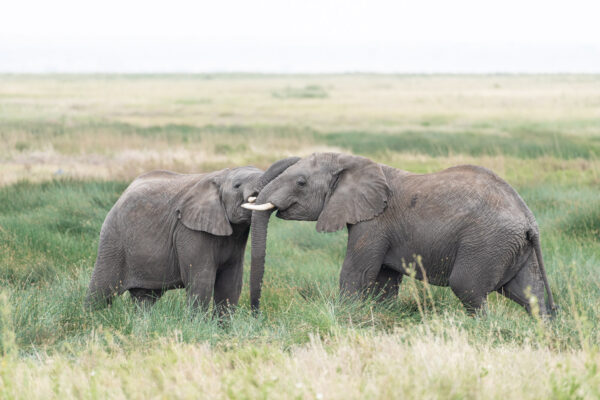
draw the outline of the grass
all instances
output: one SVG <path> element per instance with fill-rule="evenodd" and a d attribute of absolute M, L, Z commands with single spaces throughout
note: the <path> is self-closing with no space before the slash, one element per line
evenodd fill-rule
<path fill-rule="evenodd" d="M 307 85 L 303 88 L 297 88 L 287 87 L 283 89 L 272 92 L 273 97 L 282 99 L 295 98 L 324 98 L 328 96 L 327 91 L 320 86 L 316 85 Z"/>
<path fill-rule="evenodd" d="M 386 151 L 423 153 L 436 157 L 446 157 L 453 154 L 464 154 L 476 157 L 485 156 L 497 156 L 509 154 L 519 158 L 538 158 L 544 156 L 549 156 L 564 159 L 582 158 L 587 159 L 595 159 L 600 153 L 600 143 L 589 139 L 572 136 L 563 136 L 554 132 L 525 132 L 517 131 L 500 136 L 492 134 L 484 135 L 474 132 L 450 133 L 431 131 L 407 131 L 395 133 L 347 132 L 325 134 L 321 136 L 327 144 L 351 150 L 355 152 L 371 155 L 376 155 Z"/>
<path fill-rule="evenodd" d="M 429 76 L 241 76 L 0 76 L 0 127 L 1 153 L 0 224 L 0 397 L 83 398 L 125 397 L 222 398 L 599 398 L 599 333 L 596 327 L 600 314 L 600 143 L 598 78 L 593 76 L 493 76 L 483 77 Z M 405 277 L 398 300 L 388 303 L 343 301 L 338 298 L 337 281 L 345 250 L 346 233 L 318 234 L 313 224 L 272 219 L 269 234 L 262 312 L 256 319 L 249 311 L 247 273 L 239 311 L 222 322 L 188 310 L 183 290 L 170 291 L 150 311 L 137 308 L 126 293 L 109 308 L 95 312 L 84 311 L 82 304 L 95 258 L 99 230 L 105 215 L 135 174 L 155 167 L 194 172 L 248 163 L 264 167 L 280 157 L 326 150 L 350 151 L 402 169 L 425 173 L 466 162 L 490 167 L 514 185 L 537 217 L 550 284 L 560 309 L 555 319 L 546 323 L 529 317 L 519 306 L 498 295 L 490 295 L 488 316 L 470 318 L 448 288 L 429 287 Z M 326 97 L 273 95 L 282 88 L 326 89 Z"/>

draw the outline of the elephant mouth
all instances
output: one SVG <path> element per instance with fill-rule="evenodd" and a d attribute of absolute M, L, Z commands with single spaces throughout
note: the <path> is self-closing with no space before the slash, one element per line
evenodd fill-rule
<path fill-rule="evenodd" d="M 276 216 L 281 219 L 285 220 L 304 221 L 316 221 L 319 215 L 315 216 L 310 209 L 308 209 L 300 203 L 295 202 L 283 209 L 279 208 L 277 211 Z"/>
<path fill-rule="evenodd" d="M 294 202 L 290 204 L 285 206 L 275 205 L 275 209 L 277 210 L 276 217 L 285 220 L 293 220 L 297 219 L 297 215 L 295 215 L 295 212 L 298 211 L 298 206 L 297 208 L 298 203 Z"/>
<path fill-rule="evenodd" d="M 284 210 L 278 209 L 276 216 L 277 217 L 284 220 L 288 220 L 292 218 L 287 208 Z"/>

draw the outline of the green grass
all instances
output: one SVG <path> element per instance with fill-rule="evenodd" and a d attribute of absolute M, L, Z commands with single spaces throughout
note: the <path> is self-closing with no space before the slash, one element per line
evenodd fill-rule
<path fill-rule="evenodd" d="M 315 353 L 305 360 L 322 366 L 332 362 L 341 373 L 350 360 L 338 361 L 342 354 L 369 354 L 368 368 L 384 368 L 382 377 L 391 372 L 386 367 L 406 356 L 414 369 L 420 365 L 411 355 L 415 345 L 434 352 L 427 363 L 445 351 L 443 366 L 454 352 L 480 354 L 482 348 L 491 360 L 481 363 L 481 373 L 499 374 L 495 363 L 506 363 L 500 354 L 514 354 L 526 362 L 556 354 L 583 351 L 584 363 L 578 358 L 573 365 L 586 365 L 583 371 L 573 366 L 553 366 L 545 392 L 559 398 L 570 398 L 575 393 L 593 394 L 598 380 L 594 359 L 600 340 L 596 322 L 600 316 L 600 245 L 597 239 L 597 189 L 542 185 L 520 189 L 541 224 L 545 259 L 554 295 L 561 308 L 555 319 L 545 324 L 527 315 L 522 308 L 500 296 L 491 294 L 487 317 L 470 318 L 448 288 L 427 287 L 406 277 L 398 300 L 384 305 L 370 299 L 363 302 L 341 301 L 337 294 L 337 279 L 345 248 L 346 233 L 318 234 L 313 224 L 272 219 L 267 252 L 267 265 L 261 315 L 255 318 L 248 309 L 247 275 L 239 311 L 222 322 L 189 309 L 183 289 L 169 292 L 150 310 L 139 309 L 126 294 L 117 299 L 110 308 L 89 313 L 82 306 L 95 256 L 98 232 L 104 216 L 127 184 L 120 182 L 58 180 L 37 184 L 23 182 L 0 189 L 0 218 L 2 307 L 0 348 L 11 363 L 16 372 L 38 358 L 53 360 L 60 365 L 46 373 L 46 362 L 26 367 L 41 374 L 31 378 L 36 380 L 62 376 L 67 382 L 54 381 L 53 397 L 86 381 L 82 394 L 94 387 L 89 374 L 102 373 L 114 363 L 127 365 L 123 358 L 138 358 L 144 349 L 143 363 L 160 357 L 158 375 L 189 362 L 193 370 L 205 361 L 186 361 L 185 355 L 200 350 L 181 346 L 208 345 L 212 368 L 230 364 L 214 378 L 226 386 L 227 397 L 245 397 L 238 385 L 247 393 L 284 398 L 305 386 L 317 390 L 313 378 L 297 372 L 289 383 L 284 377 L 289 361 L 306 351 Z M 435 386 L 422 393 L 407 382 L 403 393 L 418 397 L 433 390 L 439 395 L 470 392 L 474 386 L 456 375 L 473 369 L 464 361 L 452 374 L 421 383 Z M 172 385 L 131 366 L 121 372 L 119 388 L 128 388 L 136 379 L 161 392 Z M 386 384 L 367 390 L 372 379 L 350 371 L 347 380 L 366 379 L 363 386 L 348 393 L 388 397 Z M 78 377 L 72 361 L 94 356 L 92 364 L 83 363 L 88 377 Z M 270 384 L 252 372 L 253 365 L 276 379 Z M 3 384 L 22 380 L 4 371 Z M 376 361 L 387 352 L 395 352 L 397 359 Z M 392 340 L 396 348 L 381 348 L 376 344 Z M 110 384 L 103 393 L 115 396 Z M 324 386 L 337 382 L 333 376 Z M 232 379 L 242 380 L 233 386 Z"/>
<path fill-rule="evenodd" d="M 97 240 L 98 232 L 107 211 L 126 185 L 109 182 L 98 182 L 94 183 L 63 181 L 54 181 L 40 184 L 33 184 L 22 182 L 11 186 L 0 188 L 0 228 L 0 263 L 1 279 L 5 282 L 35 284 L 54 280 L 65 274 L 74 273 L 84 261 L 89 262 L 95 258 L 94 244 Z"/>
<path fill-rule="evenodd" d="M 186 124 L 168 124 L 141 126 L 128 123 L 105 120 L 78 119 L 72 120 L 12 120 L 8 118 L 0 120 L 0 130 L 7 132 L 24 132 L 30 142 L 16 141 L 13 148 L 19 152 L 34 148 L 40 149 L 47 141 L 57 141 L 57 147 L 69 153 L 72 145 L 67 140 L 78 140 L 81 136 L 97 135 L 105 137 L 138 137 L 144 140 L 163 140 L 170 144 L 185 144 L 216 140 L 216 153 L 244 154 L 248 152 L 247 143 L 259 136 L 263 140 L 271 141 L 284 138 L 299 137 L 316 145 L 328 145 L 367 155 L 377 155 L 387 152 L 411 152 L 438 157 L 462 154 L 478 157 L 485 156 L 510 155 L 520 158 L 535 158 L 550 156 L 562 159 L 598 159 L 600 155 L 600 139 L 595 136 L 580 136 L 573 134 L 565 134 L 563 129 L 540 128 L 533 126 L 508 127 L 505 134 L 482 134 L 471 126 L 460 132 L 448 132 L 432 130 L 427 124 L 427 130 L 389 132 L 365 131 L 318 131 L 307 126 L 275 125 L 265 124 L 249 125 L 245 124 L 223 125 L 210 124 L 202 126 Z M 223 150 L 223 142 L 239 141 L 232 149 Z"/>
<path fill-rule="evenodd" d="M 316 85 L 307 85 L 303 88 L 299 88 L 287 87 L 283 89 L 272 92 L 273 97 L 281 99 L 296 98 L 324 98 L 328 97 L 327 91 L 320 86 Z"/>
<path fill-rule="evenodd" d="M 327 144 L 344 148 L 356 152 L 371 155 L 376 155 L 385 152 L 412 152 L 429 155 L 435 157 L 446 157 L 450 155 L 463 154 L 477 157 L 484 156 L 510 155 L 520 158 L 538 158 L 544 156 L 549 156 L 565 159 L 581 158 L 588 159 L 596 159 L 600 154 L 600 143 L 593 137 L 564 136 L 555 132 L 539 132 L 523 130 L 513 132 L 508 135 L 481 134 L 476 132 L 453 133 L 430 131 L 411 131 L 395 133 L 349 132 L 323 134 L 319 137 Z"/>

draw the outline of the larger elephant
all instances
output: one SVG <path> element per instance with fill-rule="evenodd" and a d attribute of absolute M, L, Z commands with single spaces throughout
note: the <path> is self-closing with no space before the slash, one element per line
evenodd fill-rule
<path fill-rule="evenodd" d="M 297 158 L 277 162 L 265 172 L 253 167 L 243 167 L 202 174 L 180 174 L 167 171 L 153 171 L 136 178 L 124 192 L 108 214 L 101 229 L 97 258 L 89 286 L 86 303 L 90 307 L 109 303 L 113 297 L 128 290 L 134 299 L 152 305 L 167 289 L 186 288 L 191 306 L 207 308 L 213 295 L 216 307 L 224 311 L 227 305 L 237 305 L 242 288 L 243 259 L 252 213 L 239 207 Z"/>
<path fill-rule="evenodd" d="M 536 297 L 542 315 L 555 308 L 543 263 L 538 226 L 532 213 L 515 190 L 490 170 L 466 164 L 430 174 L 416 174 L 382 165 L 362 157 L 336 153 L 316 153 L 295 163 L 264 187 L 254 204 L 244 204 L 245 208 L 253 209 L 252 228 L 251 306 L 258 309 L 264 268 L 267 225 L 271 212 L 277 209 L 277 217 L 289 220 L 317 221 L 316 228 L 318 232 L 333 232 L 348 226 L 347 249 L 340 276 L 340 290 L 346 294 L 357 294 L 382 284 L 382 279 L 391 279 L 394 285 L 398 285 L 403 274 L 416 273 L 416 279 L 426 279 L 431 284 L 450 287 L 470 313 L 483 308 L 489 292 L 498 291 L 532 312 L 532 296 Z M 416 255 L 420 256 L 421 264 L 410 272 L 407 267 Z M 545 290 L 549 296 L 546 303 Z"/>

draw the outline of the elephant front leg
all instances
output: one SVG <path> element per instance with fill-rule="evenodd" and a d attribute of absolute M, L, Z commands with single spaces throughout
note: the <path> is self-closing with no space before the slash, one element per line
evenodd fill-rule
<path fill-rule="evenodd" d="M 376 299 L 381 302 L 395 300 L 398 295 L 399 287 L 402 281 L 403 276 L 401 273 L 383 265 L 377 275 L 373 288 L 373 294 Z"/>
<path fill-rule="evenodd" d="M 367 294 L 369 290 L 378 286 L 377 280 L 387 248 L 387 244 L 381 240 L 373 239 L 373 235 L 366 231 L 364 234 L 358 235 L 349 233 L 348 247 L 345 259 L 342 268 L 340 276 L 340 290 L 342 295 L 349 296 L 361 296 Z"/>
<path fill-rule="evenodd" d="M 137 288 L 130 288 L 129 292 L 132 298 L 140 308 L 144 309 L 148 309 L 154 305 L 158 299 L 162 296 L 163 292 L 162 290 L 149 289 Z"/>
<path fill-rule="evenodd" d="M 214 290 L 214 294 L 215 314 L 221 317 L 228 313 L 232 308 L 237 306 L 242 289 L 243 267 L 243 260 L 220 269 L 217 273 Z"/>
<path fill-rule="evenodd" d="M 216 266 L 205 263 L 195 266 L 194 264 L 188 263 L 188 267 L 186 272 L 182 274 L 182 279 L 187 292 L 189 305 L 194 309 L 198 309 L 204 312 L 208 311 L 213 292 L 216 275 Z"/>
<path fill-rule="evenodd" d="M 218 248 L 218 240 L 202 232 L 194 232 L 183 228 L 176 237 L 175 243 L 178 257 L 181 280 L 187 292 L 189 305 L 194 309 L 199 309 L 207 313 L 212 298 L 218 264 L 216 263 L 215 249 Z"/>

